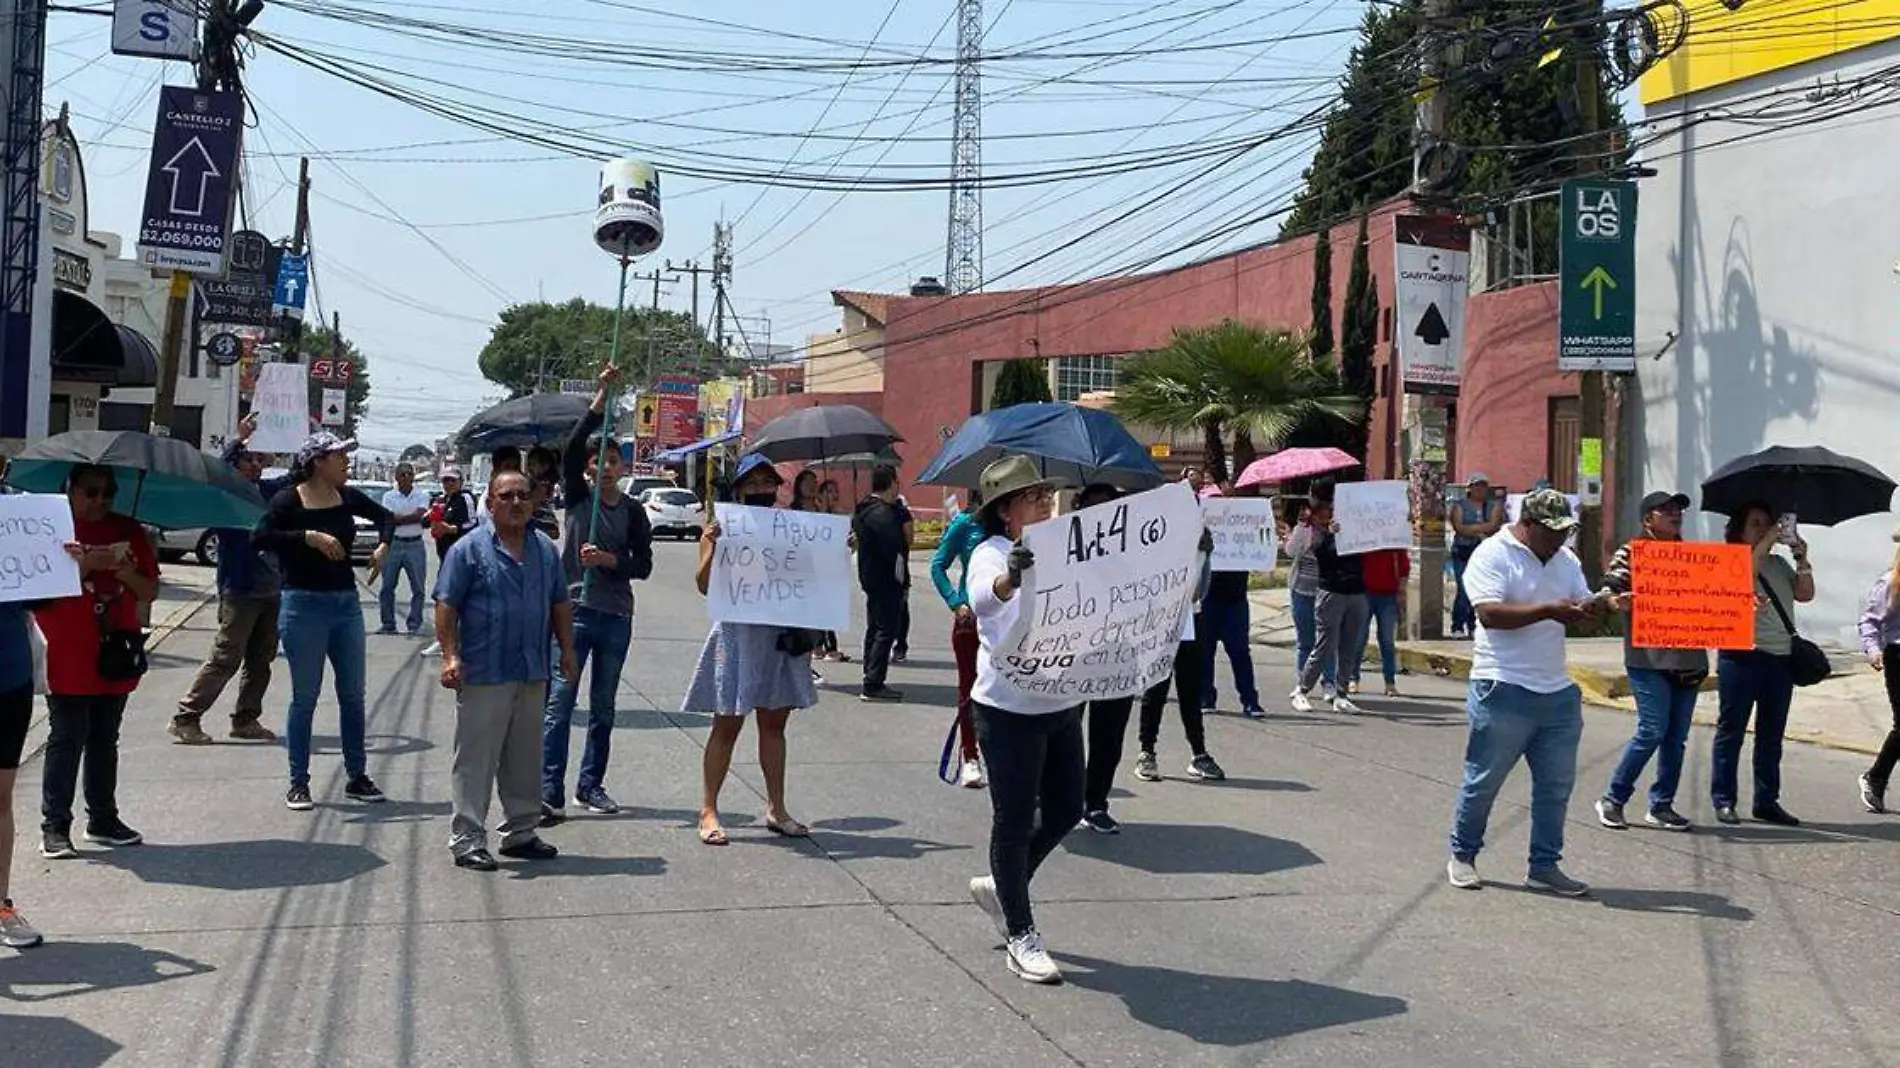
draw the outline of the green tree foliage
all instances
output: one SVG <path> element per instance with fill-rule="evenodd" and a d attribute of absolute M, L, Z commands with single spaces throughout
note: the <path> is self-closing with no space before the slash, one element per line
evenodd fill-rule
<path fill-rule="evenodd" d="M 1330 358 L 1311 356 L 1305 337 L 1228 319 L 1214 326 L 1177 330 L 1167 347 L 1127 360 L 1115 392 L 1114 412 L 1129 421 L 1181 432 L 1202 433 L 1208 474 L 1217 482 L 1231 477 L 1223 435 L 1232 430 L 1236 440 L 1236 468 L 1251 460 L 1255 447 L 1278 448 L 1297 427 L 1314 418 L 1355 425 L 1365 417 L 1364 403 L 1344 393 Z"/>
<path fill-rule="evenodd" d="M 322 359 L 348 359 L 353 370 L 345 388 L 347 403 L 345 425 L 341 429 L 343 436 L 353 435 L 368 409 L 371 384 L 367 358 L 348 337 L 335 334 L 326 326 L 311 324 L 303 327 L 298 350 L 311 360 Z M 310 412 L 319 413 L 324 388 L 336 388 L 334 384 L 312 378 L 308 384 Z"/>
<path fill-rule="evenodd" d="M 533 392 L 541 375 L 546 389 L 556 389 L 561 379 L 592 379 L 606 362 L 611 351 L 614 328 L 614 310 L 576 297 L 563 303 L 532 302 L 506 308 L 478 358 L 482 375 L 518 396 Z M 706 379 L 744 372 L 744 361 L 721 354 L 690 316 L 667 310 L 628 307 L 621 322 L 620 361 L 626 380 L 637 387 L 651 375 L 694 374 Z"/>
<path fill-rule="evenodd" d="M 1330 356 L 1335 349 L 1330 230 L 1322 229 L 1316 236 L 1311 303 L 1311 320 L 1309 348 L 1316 356 Z"/>
<path fill-rule="evenodd" d="M 1053 400 L 1048 384 L 1046 364 L 1041 360 L 1017 359 L 1006 362 L 999 374 L 991 396 L 991 410 L 1027 403 L 1048 402 Z"/>
<path fill-rule="evenodd" d="M 1369 407 L 1376 398 L 1376 363 L 1380 310 L 1376 279 L 1370 269 L 1367 218 L 1361 216 L 1350 264 L 1343 326 L 1340 364 L 1342 383 L 1351 394 L 1360 398 Z M 1347 450 L 1364 460 L 1368 449 L 1367 428 L 1355 428 L 1356 448 Z"/>
<path fill-rule="evenodd" d="M 1454 30 L 1462 50 L 1451 76 L 1455 102 L 1447 123 L 1447 138 L 1456 145 L 1479 146 L 1449 191 L 1454 196 L 1493 196 L 1558 179 L 1576 169 L 1577 97 L 1575 57 L 1592 43 L 1529 34 L 1543 24 L 1547 12 L 1526 7 L 1520 0 L 1464 0 Z M 1411 187 L 1416 107 L 1413 96 L 1423 78 L 1415 39 L 1422 23 L 1420 0 L 1370 4 L 1340 84 L 1340 99 L 1330 115 L 1284 230 L 1301 234 L 1394 197 Z M 1602 89 L 1597 105 L 1605 130 L 1622 129 L 1621 108 L 1614 91 Z M 1567 23 L 1585 23 L 1601 12 L 1601 4 L 1592 0 L 1588 10 L 1562 16 Z M 1563 58 L 1539 69 L 1540 55 L 1562 45 Z"/>

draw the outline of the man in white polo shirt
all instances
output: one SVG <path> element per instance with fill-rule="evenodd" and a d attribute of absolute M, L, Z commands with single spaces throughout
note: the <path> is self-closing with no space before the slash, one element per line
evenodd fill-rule
<path fill-rule="evenodd" d="M 1563 493 L 1541 488 L 1523 498 L 1518 520 L 1483 542 L 1470 559 L 1463 579 L 1478 619 L 1468 695 L 1469 732 L 1463 781 L 1450 838 L 1449 882 L 1459 889 L 1476 889 L 1483 885 L 1475 866 L 1496 794 L 1521 757 L 1530 768 L 1533 787 L 1527 888 L 1572 897 L 1587 896 L 1589 886 L 1566 875 L 1560 868 L 1566 812 L 1576 775 L 1576 759 L 1582 731 L 1581 692 L 1566 674 L 1565 625 L 1615 605 L 1616 597 L 1593 596 L 1576 555 L 1564 544 L 1578 523 Z"/>

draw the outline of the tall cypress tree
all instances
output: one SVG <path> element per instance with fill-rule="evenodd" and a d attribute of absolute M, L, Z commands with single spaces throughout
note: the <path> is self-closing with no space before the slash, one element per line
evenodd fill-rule
<path fill-rule="evenodd" d="M 1371 272 L 1369 259 L 1368 216 L 1361 215 L 1349 268 L 1341 342 L 1340 365 L 1341 378 L 1348 391 L 1365 399 L 1369 405 L 1376 396 L 1375 357 L 1380 312 L 1376 284 Z M 1355 428 L 1356 449 L 1348 450 L 1364 460 L 1368 446 L 1368 426 Z"/>
<path fill-rule="evenodd" d="M 991 396 L 991 410 L 999 409 L 1025 403 L 1046 402 L 1053 400 L 1048 384 L 1046 366 L 1043 361 L 1030 359 L 1017 359 L 1006 362 L 999 375 Z"/>
<path fill-rule="evenodd" d="M 1316 357 L 1330 356 L 1335 347 L 1331 282 L 1332 273 L 1330 231 L 1323 228 L 1316 236 L 1311 303 L 1310 352 Z"/>

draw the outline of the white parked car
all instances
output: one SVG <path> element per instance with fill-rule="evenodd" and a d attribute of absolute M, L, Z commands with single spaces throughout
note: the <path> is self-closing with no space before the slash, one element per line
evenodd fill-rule
<path fill-rule="evenodd" d="M 692 491 L 675 487 L 646 489 L 636 498 L 645 508 L 650 526 L 655 536 L 671 534 L 678 538 L 699 538 L 703 530 L 704 516 L 703 508 L 696 494 Z"/>

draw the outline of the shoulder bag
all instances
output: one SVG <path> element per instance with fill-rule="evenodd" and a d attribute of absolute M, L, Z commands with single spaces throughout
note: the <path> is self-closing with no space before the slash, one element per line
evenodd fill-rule
<path fill-rule="evenodd" d="M 146 649 L 146 634 L 138 628 L 126 629 L 114 627 L 109 619 L 109 611 L 112 600 L 99 595 L 94 591 L 93 610 L 100 634 L 100 648 L 97 669 L 101 679 L 112 681 L 137 680 L 147 672 L 149 665 Z"/>
<path fill-rule="evenodd" d="M 1796 629 L 1787 610 L 1769 584 L 1758 575 L 1757 582 L 1770 601 L 1791 639 L 1792 671 L 1795 685 L 1799 687 L 1813 686 L 1831 677 L 1832 669 L 1827 657 L 1818 645 L 1800 635 Z"/>

